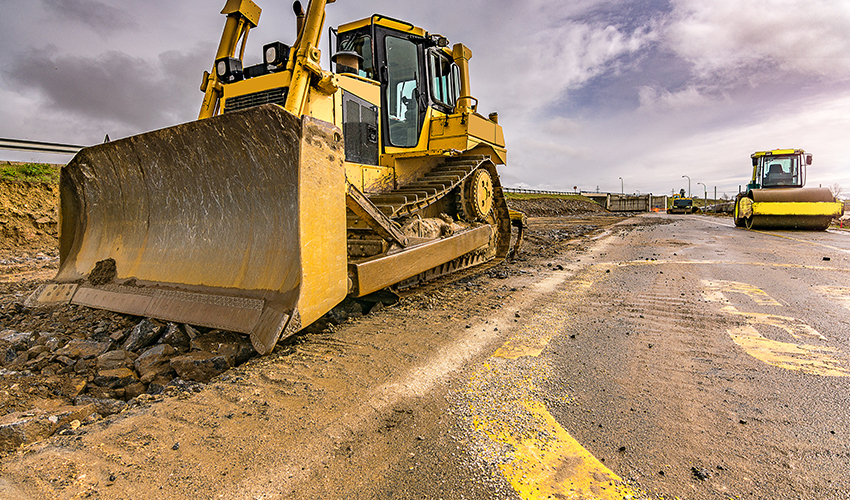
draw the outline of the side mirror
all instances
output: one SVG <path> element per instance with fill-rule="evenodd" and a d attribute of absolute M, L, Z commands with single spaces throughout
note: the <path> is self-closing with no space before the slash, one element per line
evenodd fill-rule
<path fill-rule="evenodd" d="M 752 157 L 752 166 L 755 167 L 758 165 L 758 157 Z"/>
<path fill-rule="evenodd" d="M 811 154 L 807 154 L 806 157 L 806 165 L 811 165 L 813 160 L 813 158 Z"/>

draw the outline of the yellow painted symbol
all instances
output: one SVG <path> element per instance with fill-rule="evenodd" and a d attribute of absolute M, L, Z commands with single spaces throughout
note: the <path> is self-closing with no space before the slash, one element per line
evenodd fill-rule
<path fill-rule="evenodd" d="M 724 292 L 739 293 L 745 295 L 755 301 L 758 305 L 769 306 L 781 306 L 781 304 L 764 291 L 750 284 L 738 282 L 721 280 L 703 280 L 705 290 L 703 294 L 706 300 L 713 302 L 718 302 L 722 303 L 727 301 Z"/>
<path fill-rule="evenodd" d="M 478 419 L 475 423 L 477 429 L 487 434 L 490 439 L 505 445 L 513 450 L 507 463 L 500 464 L 499 468 L 522 499 L 629 499 L 636 498 L 635 492 L 625 485 L 620 478 L 606 467 L 584 448 L 555 420 L 542 403 L 534 401 L 528 401 L 521 404 L 528 413 L 524 419 L 528 424 L 528 432 L 521 435 L 506 428 L 503 422 Z"/>
<path fill-rule="evenodd" d="M 745 318 L 748 324 L 727 330 L 731 338 L 750 355 L 768 364 L 785 369 L 794 370 L 813 375 L 828 376 L 850 376 L 850 372 L 845 368 L 840 360 L 829 354 L 839 352 L 832 347 L 810 344 L 800 344 L 778 341 L 766 337 L 757 330 L 756 326 L 778 328 L 794 339 L 807 339 L 826 342 L 826 338 L 809 325 L 796 318 L 767 314 L 741 312 L 731 305 L 721 309 L 728 314 Z"/>
<path fill-rule="evenodd" d="M 825 295 L 846 307 L 846 308 L 850 309 L 850 288 L 842 287 L 821 286 L 817 288 Z"/>
<path fill-rule="evenodd" d="M 746 321 L 745 325 L 726 330 L 734 342 L 741 347 L 751 356 L 773 366 L 819 376 L 850 376 L 850 372 L 842 366 L 846 364 L 832 355 L 839 351 L 831 347 L 809 343 L 801 343 L 785 342 L 769 338 L 759 331 L 779 330 L 793 339 L 826 342 L 826 338 L 808 324 L 796 318 L 771 314 L 743 312 L 729 304 L 720 309 L 730 315 L 742 318 Z M 739 293 L 745 295 L 758 304 L 764 306 L 781 306 L 781 304 L 759 288 L 745 283 L 719 280 L 704 280 L 704 297 L 710 302 L 729 303 L 726 293 Z"/>
<path fill-rule="evenodd" d="M 727 330 L 734 342 L 743 348 L 750 355 L 770 365 L 790 370 L 795 370 L 814 375 L 841 377 L 850 375 L 849 371 L 841 367 L 841 362 L 827 354 L 836 352 L 835 348 L 804 344 L 800 345 L 776 341 L 763 336 L 753 327 L 748 325 Z"/>

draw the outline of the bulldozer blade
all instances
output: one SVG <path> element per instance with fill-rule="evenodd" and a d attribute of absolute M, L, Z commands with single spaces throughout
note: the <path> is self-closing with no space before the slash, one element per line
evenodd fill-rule
<path fill-rule="evenodd" d="M 89 278 L 77 288 L 71 303 L 149 317 L 248 333 L 257 352 L 269 353 L 281 336 L 300 330 L 339 303 L 348 292 L 344 155 L 341 133 L 333 124 L 307 117 L 300 118 L 270 104 L 159 130 L 83 149 L 60 173 L 60 267 L 55 281 L 69 283 Z"/>

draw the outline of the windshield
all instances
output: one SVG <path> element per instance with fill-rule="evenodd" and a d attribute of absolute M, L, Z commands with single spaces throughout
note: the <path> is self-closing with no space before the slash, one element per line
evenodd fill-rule
<path fill-rule="evenodd" d="M 763 160 L 761 171 L 761 183 L 762 187 L 788 186 L 797 186 L 801 185 L 800 178 L 800 157 L 795 155 L 790 156 L 765 156 Z"/>

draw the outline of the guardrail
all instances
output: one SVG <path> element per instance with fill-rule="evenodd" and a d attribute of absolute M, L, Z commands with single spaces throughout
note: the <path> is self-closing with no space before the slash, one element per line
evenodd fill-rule
<path fill-rule="evenodd" d="M 0 138 L 0 149 L 21 151 L 45 153 L 64 154 L 75 154 L 85 146 L 63 144 L 33 141 Z"/>

